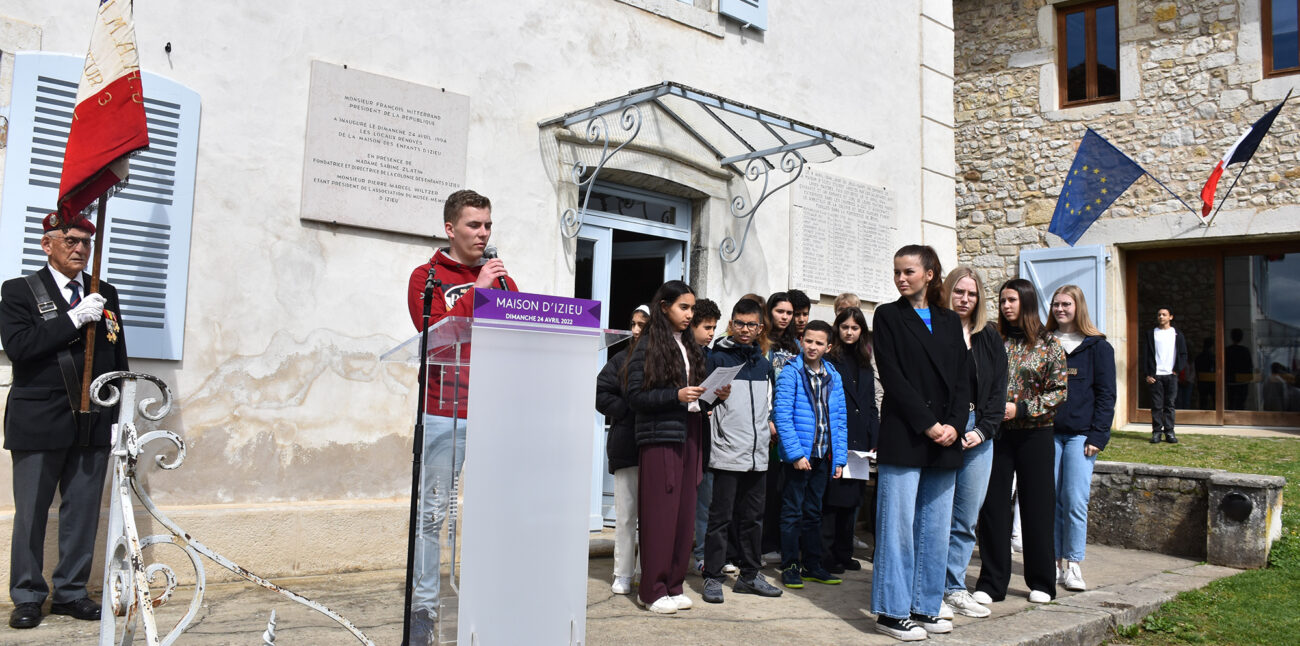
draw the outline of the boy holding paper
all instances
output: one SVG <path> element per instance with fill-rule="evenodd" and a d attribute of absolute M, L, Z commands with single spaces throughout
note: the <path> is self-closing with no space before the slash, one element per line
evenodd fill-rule
<path fill-rule="evenodd" d="M 762 306 L 750 299 L 741 299 L 733 308 L 728 328 L 729 336 L 716 341 L 707 361 L 709 373 L 716 368 L 741 367 L 731 384 L 730 396 L 714 406 L 710 426 L 711 451 L 707 468 L 713 475 L 713 495 L 710 507 L 705 541 L 703 574 L 706 583 L 702 596 L 705 602 L 723 603 L 723 571 L 728 554 L 728 535 L 734 522 L 739 545 L 739 575 L 732 589 L 735 593 L 775 597 L 783 593 L 758 573 L 761 563 L 762 514 L 764 509 L 768 460 L 770 396 L 774 373 L 771 363 L 765 359 L 762 343 Z"/>

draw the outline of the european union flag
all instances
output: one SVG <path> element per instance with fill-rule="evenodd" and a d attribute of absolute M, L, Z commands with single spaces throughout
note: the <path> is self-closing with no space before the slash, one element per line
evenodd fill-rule
<path fill-rule="evenodd" d="M 1141 167 L 1100 135 L 1088 128 L 1085 134 L 1061 192 L 1048 231 L 1057 235 L 1073 246 L 1091 224 L 1135 181 L 1145 173 Z"/>

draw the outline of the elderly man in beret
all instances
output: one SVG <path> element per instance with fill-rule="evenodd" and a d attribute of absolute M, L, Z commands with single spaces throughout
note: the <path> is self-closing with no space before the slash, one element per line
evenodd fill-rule
<path fill-rule="evenodd" d="M 94 376 L 129 367 L 115 287 L 101 281 L 98 293 L 88 293 L 90 278 L 85 272 L 96 227 L 80 215 L 66 219 L 53 212 L 44 219 L 41 245 L 49 263 L 30 275 L 5 281 L 0 289 L 0 342 L 12 363 L 13 377 L 4 417 L 4 448 L 11 452 L 15 509 L 10 564 L 10 594 L 15 607 L 9 619 L 12 628 L 33 628 L 41 624 L 43 602 L 52 595 L 51 612 L 89 621 L 100 619 L 100 605 L 88 597 L 86 585 L 90 576 L 114 412 L 91 405 L 89 414 L 79 412 L 87 330 L 96 335 L 93 365 Z M 61 497 L 59 511 L 58 562 L 53 572 L 53 593 L 43 576 L 44 545 L 47 520 L 56 489 Z"/>

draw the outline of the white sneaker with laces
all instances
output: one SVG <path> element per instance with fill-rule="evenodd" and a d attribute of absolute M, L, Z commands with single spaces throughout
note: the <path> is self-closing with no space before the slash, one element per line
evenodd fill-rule
<path fill-rule="evenodd" d="M 950 620 L 934 617 L 925 617 L 913 614 L 911 618 L 913 622 L 922 627 L 927 633 L 934 634 L 944 634 L 951 633 L 953 629 L 953 625 Z"/>
<path fill-rule="evenodd" d="M 675 614 L 678 610 L 678 606 L 671 596 L 662 596 L 647 608 L 652 612 L 658 614 Z"/>
<path fill-rule="evenodd" d="M 721 570 L 723 574 L 731 575 L 735 575 L 739 573 L 739 568 L 734 564 L 730 563 L 726 563 Z"/>
<path fill-rule="evenodd" d="M 1086 585 L 1082 577 L 1079 563 L 1075 562 L 1069 562 L 1063 573 L 1061 584 L 1068 590 L 1073 591 L 1086 591 Z"/>
<path fill-rule="evenodd" d="M 977 591 L 971 594 L 973 600 L 978 603 L 986 605 L 993 603 L 993 601 L 990 596 L 986 593 L 982 591 Z"/>
<path fill-rule="evenodd" d="M 951 620 L 954 618 L 954 610 L 945 602 L 941 602 L 940 610 L 938 616 L 940 619 Z"/>
<path fill-rule="evenodd" d="M 632 590 L 632 577 L 616 577 L 611 587 L 612 592 L 615 594 L 629 594 Z"/>
<path fill-rule="evenodd" d="M 671 596 L 670 598 L 676 605 L 676 610 L 687 610 L 693 608 L 693 601 L 683 594 Z"/>
<path fill-rule="evenodd" d="M 692 568 L 692 573 L 703 576 L 704 572 L 704 561 L 701 559 L 695 561 Z"/>
<path fill-rule="evenodd" d="M 1051 600 L 1051 596 L 1045 592 L 1037 590 L 1034 590 L 1029 593 L 1028 598 L 1029 602 L 1039 604 L 1049 603 Z"/>
<path fill-rule="evenodd" d="M 1063 584 L 1064 582 L 1065 571 L 1061 569 L 1058 564 L 1055 569 L 1056 575 L 1056 581 L 1058 585 Z"/>
<path fill-rule="evenodd" d="M 779 565 L 782 559 L 781 554 L 776 551 L 763 553 L 762 558 L 765 565 Z"/>
<path fill-rule="evenodd" d="M 945 605 L 949 607 L 952 611 L 969 617 L 980 618 L 988 617 L 991 614 L 991 610 L 977 602 L 973 597 L 971 593 L 965 590 L 958 590 L 945 595 L 944 599 Z"/>

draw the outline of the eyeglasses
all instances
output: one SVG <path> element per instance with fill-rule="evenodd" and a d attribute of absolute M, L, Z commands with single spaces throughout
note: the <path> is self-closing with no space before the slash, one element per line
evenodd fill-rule
<path fill-rule="evenodd" d="M 758 322 L 746 322 L 735 320 L 731 321 L 732 329 L 755 329 L 760 328 L 762 324 Z"/>
<path fill-rule="evenodd" d="M 70 249 L 74 249 L 78 246 L 83 245 L 90 249 L 93 238 L 85 237 L 63 235 L 58 237 L 63 243 L 66 248 Z"/>

